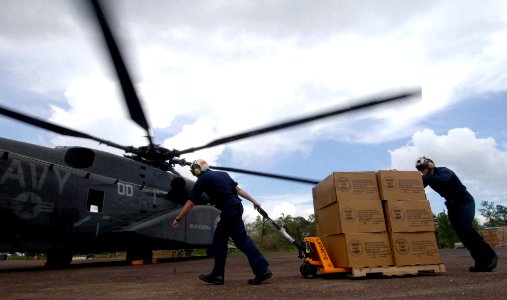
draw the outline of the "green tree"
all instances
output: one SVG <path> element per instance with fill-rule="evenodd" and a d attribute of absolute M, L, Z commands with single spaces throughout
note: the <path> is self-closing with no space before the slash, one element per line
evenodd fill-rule
<path fill-rule="evenodd" d="M 273 250 L 276 248 L 275 244 L 273 240 L 275 231 L 272 225 L 269 220 L 265 219 L 258 215 L 254 223 L 247 224 L 247 230 L 250 236 L 256 245 L 260 248 L 266 250 Z"/>
<path fill-rule="evenodd" d="M 434 220 L 436 229 L 436 237 L 439 248 L 454 248 L 455 243 L 460 242 L 460 240 L 455 231 L 445 210 L 444 210 L 437 215 L 438 216 L 433 215 Z M 472 227 L 478 231 L 482 228 L 475 217 L 472 223 Z"/>
<path fill-rule="evenodd" d="M 301 241 L 307 236 L 314 236 L 316 227 L 315 223 L 302 217 L 296 217 L 294 218 L 289 215 L 286 217 L 283 216 L 279 218 L 277 223 L 286 229 L 287 233 L 297 241 Z"/>
<path fill-rule="evenodd" d="M 257 217 L 255 222 L 247 225 L 247 229 L 251 237 L 259 248 L 268 251 L 290 251 L 297 250 L 273 225 L 269 220 Z M 297 241 L 301 242 L 305 236 L 314 236 L 316 233 L 316 225 L 314 216 L 312 215 L 307 219 L 300 217 L 293 217 L 289 215 L 283 215 L 274 221 L 280 226 L 284 228 L 289 235 Z"/>
<path fill-rule="evenodd" d="M 456 233 L 451 224 L 448 216 L 445 211 L 441 211 L 437 216 L 434 215 L 436 230 L 437 243 L 440 248 L 454 248 L 455 243 L 459 242 L 459 238 L 458 238 Z"/>
<path fill-rule="evenodd" d="M 481 204 L 482 208 L 479 209 L 479 211 L 486 220 L 483 225 L 489 227 L 506 226 L 507 224 L 507 207 L 500 205 L 495 205 L 495 202 L 482 201 Z"/>

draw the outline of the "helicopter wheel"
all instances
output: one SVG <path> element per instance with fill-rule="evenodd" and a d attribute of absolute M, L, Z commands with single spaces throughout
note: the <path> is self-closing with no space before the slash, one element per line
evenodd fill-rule
<path fill-rule="evenodd" d="M 55 269 L 58 268 L 63 268 L 69 266 L 72 260 L 72 252 L 68 250 L 64 249 L 56 249 L 49 251 L 47 255 L 46 267 Z"/>
<path fill-rule="evenodd" d="M 317 267 L 312 265 L 307 262 L 304 262 L 300 267 L 300 271 L 303 277 L 307 279 L 310 278 L 315 278 L 317 274 Z"/>
<path fill-rule="evenodd" d="M 153 255 L 152 250 L 142 249 L 136 249 L 134 250 L 129 250 L 127 251 L 126 260 L 128 264 L 132 264 L 134 261 L 138 261 L 142 260 L 144 264 L 148 264 L 152 263 Z"/>

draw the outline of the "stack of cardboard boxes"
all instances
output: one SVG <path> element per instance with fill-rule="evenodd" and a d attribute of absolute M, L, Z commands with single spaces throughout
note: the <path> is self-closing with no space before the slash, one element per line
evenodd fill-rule
<path fill-rule="evenodd" d="M 416 171 L 378 171 L 377 174 L 379 189 L 386 217 L 386 222 L 393 251 L 393 258 L 395 266 L 437 264 L 441 263 L 439 252 L 436 240 L 434 221 L 429 201 L 427 200 L 422 180 L 421 174 Z"/>
<path fill-rule="evenodd" d="M 382 205 L 380 199 L 376 176 L 374 172 L 360 172 L 354 173 L 334 172 L 313 188 L 313 195 L 315 214 L 317 222 L 318 233 L 335 267 L 355 267 L 392 265 L 393 263 L 389 238 L 386 227 Z"/>
<path fill-rule="evenodd" d="M 480 231 L 480 233 L 484 239 L 490 246 L 495 247 L 503 247 L 507 246 L 507 242 L 505 236 L 507 236 L 507 227 L 503 226 L 505 227 L 497 227 L 484 229 Z"/>
<path fill-rule="evenodd" d="M 431 209 L 425 194 L 420 173 L 407 171 L 380 171 L 376 172 L 334 172 L 313 188 L 314 207 L 318 231 L 318 235 L 322 240 L 333 263 L 337 267 L 354 267 L 397 266 L 441 263 L 435 237 L 435 229 Z"/>

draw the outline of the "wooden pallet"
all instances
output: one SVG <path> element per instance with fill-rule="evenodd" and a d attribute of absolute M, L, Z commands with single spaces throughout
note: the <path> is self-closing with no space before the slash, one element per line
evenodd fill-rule
<path fill-rule="evenodd" d="M 446 272 L 445 265 L 443 264 L 437 264 L 433 265 L 422 265 L 400 266 L 374 267 L 356 267 L 352 268 L 351 273 L 348 277 L 357 278 L 375 274 L 385 276 L 391 276 L 422 275 L 438 275 L 442 274 Z"/>

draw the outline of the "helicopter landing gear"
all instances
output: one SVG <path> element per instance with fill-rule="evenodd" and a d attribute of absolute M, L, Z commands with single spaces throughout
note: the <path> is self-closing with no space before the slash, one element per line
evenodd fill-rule
<path fill-rule="evenodd" d="M 143 261 L 143 264 L 152 264 L 153 254 L 151 249 L 133 249 L 127 251 L 126 260 L 128 264 L 132 264 L 135 262 L 139 261 Z"/>
<path fill-rule="evenodd" d="M 70 264 L 72 260 L 72 253 L 70 250 L 62 249 L 54 249 L 50 251 L 49 251 L 47 255 L 46 267 L 49 268 L 55 269 L 60 268 L 64 268 L 70 265 Z"/>

